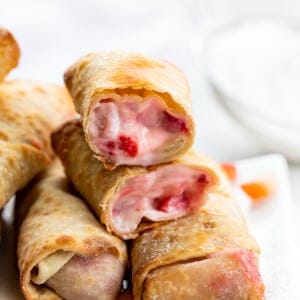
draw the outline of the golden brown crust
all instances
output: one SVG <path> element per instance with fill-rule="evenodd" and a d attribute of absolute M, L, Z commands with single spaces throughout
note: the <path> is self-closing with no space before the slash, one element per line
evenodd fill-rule
<path fill-rule="evenodd" d="M 209 198 L 205 206 L 200 209 L 198 213 L 170 222 L 154 229 L 143 233 L 133 242 L 133 247 L 131 252 L 133 287 L 134 299 L 141 299 L 142 297 L 144 283 L 149 273 L 157 268 L 175 263 L 187 261 L 191 259 L 200 259 L 214 253 L 230 248 L 240 248 L 259 253 L 259 249 L 255 240 L 249 231 L 246 223 L 234 199 L 228 194 L 210 193 Z"/>
<path fill-rule="evenodd" d="M 112 225 L 109 216 L 109 203 L 113 196 L 131 177 L 143 174 L 155 169 L 164 167 L 165 165 L 154 166 L 149 168 L 120 166 L 110 171 L 106 169 L 102 163 L 93 157 L 93 153 L 85 142 L 82 128 L 78 119 L 67 123 L 52 135 L 52 140 L 53 148 L 65 167 L 66 173 L 76 188 L 83 196 L 104 224 L 109 232 L 113 231 Z M 213 190 L 219 193 L 223 193 L 222 185 L 226 184 L 221 173 L 218 169 L 217 164 L 195 152 L 191 152 L 174 162 L 175 163 L 191 166 L 203 170 L 211 179 L 211 183 L 206 187 L 203 197 L 206 197 Z M 138 234 L 138 232 L 157 225 L 148 222 L 147 224 L 141 224 L 136 231 L 126 237 L 128 238 L 135 238 Z"/>
<path fill-rule="evenodd" d="M 67 92 L 64 88 L 55 85 L 35 83 L 30 81 L 20 80 L 0 83 L 0 152 L 1 156 L 0 167 L 0 208 L 4 205 L 15 192 L 27 183 L 40 171 L 45 168 L 52 158 L 53 154 L 50 143 L 50 132 L 67 119 L 74 116 L 74 110 L 72 102 Z"/>
<path fill-rule="evenodd" d="M 34 285 L 31 281 L 31 270 L 45 257 L 59 250 L 68 251 L 84 255 L 99 255 L 104 252 L 109 252 L 116 256 L 126 267 L 127 259 L 126 248 L 124 242 L 113 236 L 108 234 L 102 226 L 97 221 L 82 201 L 73 194 L 68 182 L 63 174 L 61 166 L 56 174 L 52 171 L 48 174 L 41 176 L 41 180 L 31 186 L 30 191 L 25 195 L 22 193 L 18 195 L 21 205 L 26 205 L 27 202 L 31 202 L 31 206 L 20 228 L 19 235 L 17 252 L 18 256 L 18 264 L 20 271 L 20 283 L 21 289 L 26 299 L 60 299 L 55 293 L 46 287 Z"/>
<path fill-rule="evenodd" d="M 18 45 L 14 37 L 9 31 L 2 27 L 0 27 L 0 82 L 3 80 L 5 76 L 9 73 L 11 69 L 15 68 L 18 64 L 19 59 L 20 55 L 20 50 Z"/>
<path fill-rule="evenodd" d="M 157 268 L 149 273 L 144 284 L 143 296 L 143 300 L 157 299 L 170 300 L 176 299 L 203 300 L 214 300 L 219 299 L 226 300 L 263 300 L 264 288 L 260 275 L 257 271 L 258 258 L 257 254 L 249 251 L 238 249 L 229 249 L 219 253 L 215 256 L 201 259 L 181 262 Z M 245 272 L 245 266 L 244 261 L 246 257 L 250 261 L 252 267 L 251 272 Z"/>
<path fill-rule="evenodd" d="M 105 162 L 105 158 L 101 156 L 92 142 L 88 129 L 88 123 L 90 116 L 91 110 L 95 102 L 109 94 L 114 93 L 120 93 L 128 91 L 139 94 L 145 91 L 152 92 L 159 94 L 169 109 L 175 113 L 185 114 L 190 126 L 190 131 L 188 135 L 180 141 L 176 151 L 170 147 L 170 151 L 164 152 L 160 159 L 160 163 L 169 162 L 183 155 L 192 146 L 194 134 L 194 121 L 193 121 L 189 87 L 186 79 L 182 71 L 174 65 L 166 62 L 152 59 L 139 54 L 120 52 L 104 52 L 102 53 L 92 53 L 85 56 L 75 63 L 66 71 L 64 76 L 65 82 L 73 98 L 77 112 L 82 116 L 82 122 L 86 140 L 93 152 L 97 154 L 98 159 Z M 108 168 L 113 166 L 108 164 Z"/>

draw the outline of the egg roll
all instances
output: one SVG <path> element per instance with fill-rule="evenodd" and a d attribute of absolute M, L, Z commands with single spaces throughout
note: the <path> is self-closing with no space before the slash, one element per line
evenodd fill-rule
<path fill-rule="evenodd" d="M 0 83 L 0 210 L 15 192 L 23 187 L 38 173 L 49 164 L 54 154 L 51 148 L 50 137 L 50 132 L 69 118 L 74 118 L 75 112 L 72 101 L 67 92 L 63 87 L 47 84 L 42 84 L 24 80 L 17 80 L 13 81 Z"/>
<path fill-rule="evenodd" d="M 127 250 L 124 242 L 106 232 L 103 226 L 97 221 L 84 202 L 76 194 L 63 173 L 62 166 L 54 164 L 49 172 L 45 172 L 28 187 L 17 196 L 18 206 L 21 210 L 30 203 L 29 209 L 20 227 L 17 249 L 18 265 L 20 272 L 20 285 L 22 293 L 27 300 L 35 299 L 44 300 L 54 299 L 79 300 L 101 300 L 113 300 L 119 292 L 125 268 L 127 264 Z M 18 215 L 24 216 L 24 212 Z"/>
<path fill-rule="evenodd" d="M 143 233 L 133 241 L 131 253 L 133 291 L 134 299 L 165 299 L 193 299 L 202 300 L 215 299 L 230 300 L 253 299 L 264 299 L 264 286 L 258 268 L 259 247 L 251 234 L 236 202 L 228 193 L 223 195 L 211 193 L 207 202 L 197 213 L 168 223 Z"/>
<path fill-rule="evenodd" d="M 6 29 L 2 27 L 0 27 L 0 82 L 4 79 L 9 72 L 18 65 L 20 54 L 20 50 L 17 42 L 12 34 Z"/>
<path fill-rule="evenodd" d="M 205 203 L 208 195 L 212 190 L 222 192 L 223 179 L 215 162 L 195 152 L 190 152 L 172 163 L 150 167 L 132 166 L 119 166 L 112 170 L 106 169 L 103 163 L 96 159 L 85 141 L 82 127 L 78 119 L 65 124 L 51 135 L 53 148 L 63 164 L 67 175 L 76 188 L 87 201 L 90 206 L 99 217 L 102 223 L 106 226 L 107 230 L 125 239 L 131 239 L 136 237 L 140 231 L 146 230 L 152 226 L 158 226 L 157 222 L 165 222 L 192 213 Z"/>
<path fill-rule="evenodd" d="M 137 165 L 146 166 L 170 162 L 180 157 L 192 146 L 194 135 L 194 121 L 193 121 L 189 86 L 183 72 L 176 66 L 165 61 L 156 60 L 139 54 L 120 52 L 105 52 L 101 53 L 91 53 L 80 59 L 67 69 L 64 76 L 65 83 L 73 98 L 77 112 L 81 115 L 83 128 L 86 140 L 96 157 L 103 162 L 108 169 L 120 165 Z"/>

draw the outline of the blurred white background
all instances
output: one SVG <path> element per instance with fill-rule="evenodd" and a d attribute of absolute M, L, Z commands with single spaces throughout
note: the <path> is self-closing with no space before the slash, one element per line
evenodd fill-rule
<path fill-rule="evenodd" d="M 158 0 L 144 1 L 134 0 L 122 1 L 112 0 L 108 1 L 100 0 L 51 0 L 45 1 L 23 0 L 0 0 L 0 24 L 12 31 L 16 37 L 21 47 L 22 55 L 19 67 L 10 74 L 10 78 L 28 78 L 36 80 L 62 83 L 62 73 L 75 60 L 88 52 L 109 49 L 118 49 L 131 50 L 170 60 L 180 66 L 187 75 L 191 85 L 194 111 L 197 124 L 196 148 L 218 160 L 229 161 L 272 152 L 272 146 L 259 139 L 257 135 L 244 128 L 223 106 L 207 81 L 206 59 L 203 46 L 209 33 L 213 27 L 236 17 L 267 15 L 295 18 L 300 17 L 300 1 L 296 0 L 209 0 L 196 0 L 184 1 L 168 0 L 162 1 Z M 290 164 L 290 170 L 296 217 L 300 220 L 300 167 Z M 298 235 L 300 235 L 300 223 L 298 222 Z"/>

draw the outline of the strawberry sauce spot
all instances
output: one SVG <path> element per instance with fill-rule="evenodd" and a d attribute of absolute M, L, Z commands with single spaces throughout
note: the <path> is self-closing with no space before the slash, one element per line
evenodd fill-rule
<path fill-rule="evenodd" d="M 208 174 L 203 173 L 199 176 L 198 181 L 200 183 L 206 184 L 209 183 L 209 179 L 207 175 Z"/>
<path fill-rule="evenodd" d="M 107 148 L 111 150 L 115 149 L 115 142 L 113 141 L 109 141 L 109 143 L 108 141 L 106 145 L 107 147 Z"/>
<path fill-rule="evenodd" d="M 102 99 L 100 100 L 102 104 L 103 103 L 109 103 L 114 102 L 114 100 L 110 98 L 105 98 L 107 99 Z"/>
<path fill-rule="evenodd" d="M 120 149 L 124 151 L 126 155 L 132 157 L 136 156 L 136 155 L 138 151 L 138 146 L 136 142 L 130 137 L 128 136 L 124 136 L 122 134 L 119 138 L 119 145 L 118 143 L 119 149 Z"/>
<path fill-rule="evenodd" d="M 163 111 L 162 113 L 161 122 L 162 126 L 168 131 L 173 133 L 182 132 L 187 132 L 188 130 L 186 126 L 186 124 L 184 120 L 173 116 L 169 113 L 167 111 Z"/>
<path fill-rule="evenodd" d="M 28 143 L 37 149 L 40 150 L 43 148 L 42 142 L 39 140 L 33 137 L 29 139 L 28 138 Z"/>

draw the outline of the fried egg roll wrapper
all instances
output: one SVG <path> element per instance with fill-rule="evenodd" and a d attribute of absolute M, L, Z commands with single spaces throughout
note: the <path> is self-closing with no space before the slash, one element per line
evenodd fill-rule
<path fill-rule="evenodd" d="M 112 168 L 118 165 L 139 165 L 146 166 L 170 162 L 180 157 L 192 146 L 194 135 L 194 120 L 193 122 L 189 87 L 183 72 L 176 66 L 167 62 L 152 59 L 139 54 L 120 52 L 89 53 L 69 67 L 64 76 L 65 82 L 73 98 L 77 112 L 81 115 L 83 128 L 86 140 L 98 159 L 105 163 L 107 168 Z"/>
<path fill-rule="evenodd" d="M 20 50 L 18 45 L 14 37 L 9 31 L 2 27 L 0 27 L 0 82 L 4 79 L 9 72 L 18 65 L 18 63 L 20 55 Z"/>
<path fill-rule="evenodd" d="M 257 259 L 259 252 L 258 245 L 249 231 L 246 223 L 234 199 L 228 194 L 219 194 L 211 193 L 207 202 L 197 213 L 165 224 L 143 233 L 134 241 L 131 253 L 133 290 L 134 299 L 231 299 L 263 299 L 264 287 L 258 269 Z"/>
<path fill-rule="evenodd" d="M 48 165 L 54 155 L 51 148 L 50 137 L 51 131 L 68 119 L 74 117 L 75 113 L 72 101 L 67 92 L 64 88 L 54 85 L 37 83 L 23 80 L 15 80 L 17 81 L 4 82 L 0 83 L 0 209 L 7 202 L 16 191 L 22 188 L 38 173 Z"/>
<path fill-rule="evenodd" d="M 210 192 L 222 193 L 222 185 L 228 182 L 224 180 L 217 164 L 195 152 L 190 152 L 173 163 L 156 166 L 150 168 L 138 167 L 120 166 L 110 171 L 106 169 L 104 165 L 94 157 L 92 152 L 85 141 L 81 124 L 77 119 L 65 124 L 52 135 L 53 148 L 63 164 L 67 175 L 76 188 L 87 201 L 90 206 L 100 218 L 109 232 L 113 232 L 124 239 L 135 238 L 139 232 L 155 226 L 159 226 L 159 222 L 165 222 L 192 213 L 204 204 Z"/>
<path fill-rule="evenodd" d="M 26 299 L 37 299 L 41 300 L 58 299 L 85 299 L 89 300 L 96 299 L 114 300 L 120 289 L 125 268 L 127 264 L 127 255 L 125 243 L 116 237 L 106 232 L 104 228 L 96 219 L 81 199 L 75 194 L 66 178 L 60 165 L 56 164 L 51 167 L 50 173 L 44 173 L 22 192 L 18 193 L 18 208 L 22 210 L 24 206 L 31 205 L 20 227 L 17 251 L 21 291 Z M 24 215 L 24 211 L 19 216 Z"/>

